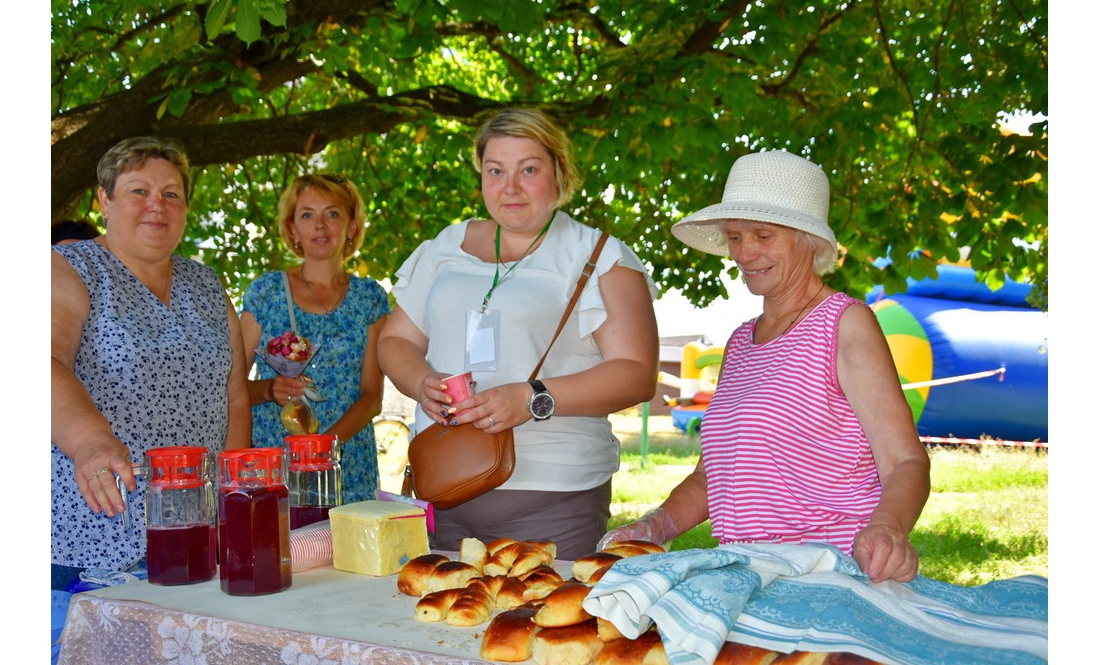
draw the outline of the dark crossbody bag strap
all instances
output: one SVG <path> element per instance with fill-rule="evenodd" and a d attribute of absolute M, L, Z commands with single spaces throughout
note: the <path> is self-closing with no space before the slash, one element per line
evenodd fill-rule
<path fill-rule="evenodd" d="M 609 236 L 608 232 L 603 232 L 597 242 L 590 258 L 583 268 L 575 289 L 550 343 L 531 375 L 530 379 L 534 380 L 538 375 L 550 349 L 560 334 L 577 302 L 585 285 L 595 269 L 598 258 Z"/>

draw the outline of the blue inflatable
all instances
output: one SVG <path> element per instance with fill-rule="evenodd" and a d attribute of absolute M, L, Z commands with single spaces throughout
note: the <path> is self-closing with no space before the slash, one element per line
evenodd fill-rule
<path fill-rule="evenodd" d="M 975 280 L 973 269 L 941 264 L 937 279 L 911 280 L 906 294 L 885 295 L 882 287 L 876 287 L 866 297 L 884 330 L 920 434 L 927 437 L 992 438 L 1015 441 L 1047 441 L 1048 432 L 1048 314 L 1026 304 L 1031 287 L 1011 280 L 995 292 Z"/>

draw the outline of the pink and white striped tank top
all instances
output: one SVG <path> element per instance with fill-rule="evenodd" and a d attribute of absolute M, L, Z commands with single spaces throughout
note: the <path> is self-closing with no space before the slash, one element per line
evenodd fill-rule
<path fill-rule="evenodd" d="M 836 365 L 839 321 L 848 306 L 864 304 L 840 292 L 824 300 L 786 334 L 758 346 L 751 341 L 756 320 L 741 325 L 730 337 L 718 387 L 706 411 L 702 428 L 702 457 L 707 479 L 709 512 L 714 536 L 721 542 L 828 542 L 850 555 L 855 534 L 865 527 L 881 496 L 881 486 L 868 440 L 839 384 Z"/>

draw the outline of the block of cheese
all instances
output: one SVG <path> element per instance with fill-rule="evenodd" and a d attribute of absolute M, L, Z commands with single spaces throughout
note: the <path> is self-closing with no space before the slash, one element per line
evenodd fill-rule
<path fill-rule="evenodd" d="M 334 507 L 329 511 L 332 539 L 334 568 L 348 572 L 378 576 L 387 576 L 399 573 L 404 564 L 414 558 L 429 553 L 425 511 L 421 508 L 400 503 L 369 500 Z"/>

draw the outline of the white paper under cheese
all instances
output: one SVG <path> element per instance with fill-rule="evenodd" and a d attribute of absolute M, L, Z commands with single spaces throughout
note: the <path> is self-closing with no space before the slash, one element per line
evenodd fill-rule
<path fill-rule="evenodd" d="M 333 565 L 338 570 L 375 576 L 386 576 L 398 573 L 406 562 L 413 558 L 429 553 L 424 509 L 399 503 L 369 500 L 331 508 L 329 515 L 332 533 Z"/>

